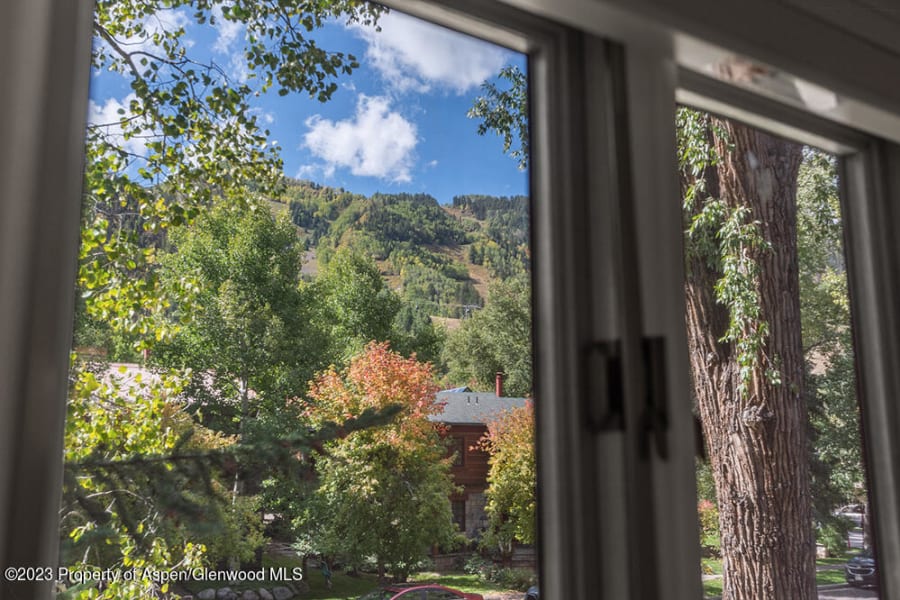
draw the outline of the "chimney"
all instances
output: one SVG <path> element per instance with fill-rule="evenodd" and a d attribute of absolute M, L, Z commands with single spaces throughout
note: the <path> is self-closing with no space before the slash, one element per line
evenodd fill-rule
<path fill-rule="evenodd" d="M 502 372 L 497 372 L 495 380 L 495 394 L 497 398 L 503 397 L 503 376 L 504 376 Z"/>

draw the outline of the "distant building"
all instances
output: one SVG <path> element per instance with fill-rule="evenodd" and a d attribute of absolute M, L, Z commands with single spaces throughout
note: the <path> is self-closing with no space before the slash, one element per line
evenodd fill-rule
<path fill-rule="evenodd" d="M 428 418 L 433 421 L 447 425 L 447 434 L 451 440 L 450 451 L 457 454 L 451 469 L 454 483 L 463 489 L 450 497 L 454 521 L 469 538 L 477 538 L 487 523 L 485 511 L 488 466 L 488 454 L 478 447 L 478 442 L 487 432 L 487 425 L 512 409 L 525 406 L 526 398 L 502 397 L 502 386 L 498 384 L 496 392 L 474 392 L 465 387 L 437 392 L 436 400 L 444 405 L 442 412 Z"/>

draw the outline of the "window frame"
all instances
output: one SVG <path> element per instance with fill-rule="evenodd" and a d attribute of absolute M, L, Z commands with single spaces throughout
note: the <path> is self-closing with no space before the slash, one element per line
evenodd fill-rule
<path fill-rule="evenodd" d="M 893 233 L 900 224 L 900 212 L 893 208 L 900 200 L 900 145 L 862 132 L 686 69 L 680 69 L 677 97 L 684 104 L 741 122 L 802 143 L 817 146 L 837 157 L 850 305 L 862 442 L 869 499 L 873 514 L 872 529 L 876 554 L 881 565 L 900 565 L 900 517 L 896 509 L 900 504 L 900 440 L 895 433 L 900 422 L 900 411 L 893 400 L 900 391 L 900 380 L 895 365 L 900 364 L 900 317 L 889 308 L 900 306 L 900 281 L 896 267 L 900 262 L 900 248 Z M 896 569 L 878 568 L 882 598 L 894 598 L 900 591 L 900 574 Z"/>

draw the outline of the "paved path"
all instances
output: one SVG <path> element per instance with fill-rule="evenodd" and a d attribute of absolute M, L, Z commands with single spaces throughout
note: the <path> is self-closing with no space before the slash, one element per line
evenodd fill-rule
<path fill-rule="evenodd" d="M 818 600 L 841 600 L 854 598 L 863 599 L 871 599 L 875 600 L 879 598 L 877 590 L 855 588 L 846 585 L 842 586 L 824 586 L 819 590 Z"/>
<path fill-rule="evenodd" d="M 877 590 L 855 588 L 848 585 L 836 584 L 838 585 L 827 585 L 818 587 L 818 600 L 832 600 L 863 599 L 878 600 L 879 596 Z M 719 597 L 711 598 L 707 596 L 707 600 L 718 600 Z"/>

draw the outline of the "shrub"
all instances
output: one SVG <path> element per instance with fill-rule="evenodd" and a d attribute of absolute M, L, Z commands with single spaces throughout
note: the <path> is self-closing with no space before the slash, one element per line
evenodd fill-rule
<path fill-rule="evenodd" d="M 829 520 L 825 523 L 819 525 L 816 532 L 817 542 L 825 547 L 829 555 L 839 555 L 845 551 L 847 547 L 848 534 L 853 525 L 849 519 L 838 517 Z"/>
<path fill-rule="evenodd" d="M 705 556 L 718 556 L 720 549 L 719 518 L 718 508 L 715 504 L 708 500 L 701 500 L 698 504 L 698 515 L 700 526 L 700 534 L 701 548 Z"/>
<path fill-rule="evenodd" d="M 493 563 L 490 561 L 476 554 L 471 556 L 467 561 L 464 568 L 466 573 L 476 575 L 483 580 L 487 580 L 488 572 L 493 569 Z"/>
<path fill-rule="evenodd" d="M 506 587 L 520 591 L 525 591 L 538 581 L 535 575 L 530 569 L 516 568 L 504 568 L 496 570 L 494 582 Z"/>
<path fill-rule="evenodd" d="M 531 570 L 519 568 L 502 568 L 495 563 L 478 555 L 474 555 L 467 561 L 464 569 L 467 573 L 477 575 L 483 583 L 494 583 L 507 588 L 524 591 L 537 582 L 537 577 Z"/>

